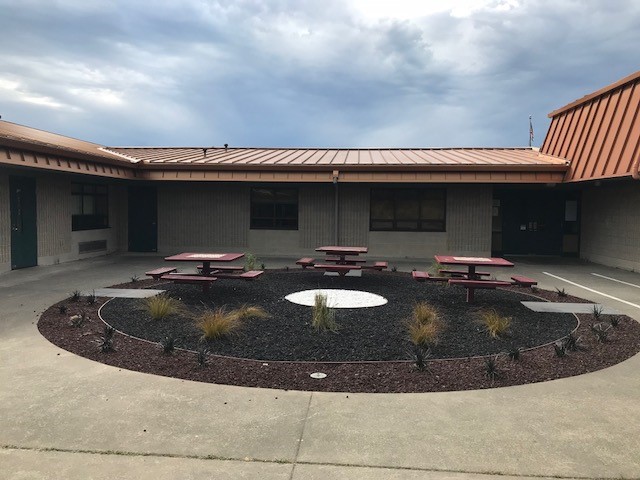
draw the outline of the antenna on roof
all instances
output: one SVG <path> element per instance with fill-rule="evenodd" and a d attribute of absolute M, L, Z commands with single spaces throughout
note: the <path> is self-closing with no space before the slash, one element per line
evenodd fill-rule
<path fill-rule="evenodd" d="M 529 147 L 532 147 L 532 145 L 534 137 L 534 132 L 532 122 L 532 117 L 533 116 L 529 115 Z"/>
<path fill-rule="evenodd" d="M 203 157 L 206 157 L 207 151 L 208 149 L 206 148 L 201 149 L 203 150 Z"/>
<path fill-rule="evenodd" d="M 226 142 L 224 145 L 225 150 L 227 150 L 228 146 L 228 145 Z"/>

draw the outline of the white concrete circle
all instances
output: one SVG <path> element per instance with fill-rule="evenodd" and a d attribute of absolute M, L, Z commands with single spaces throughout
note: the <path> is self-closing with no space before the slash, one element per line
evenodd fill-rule
<path fill-rule="evenodd" d="M 311 373 L 310 376 L 311 378 L 320 379 L 326 378 L 328 376 L 324 373 L 320 372 L 313 372 L 315 373 Z"/>
<path fill-rule="evenodd" d="M 327 296 L 327 305 L 332 308 L 360 308 L 380 306 L 387 303 L 387 299 L 379 295 L 363 291 L 338 289 L 315 289 L 296 292 L 286 296 L 286 300 L 300 305 L 309 306 L 314 306 L 316 294 L 320 293 Z"/>

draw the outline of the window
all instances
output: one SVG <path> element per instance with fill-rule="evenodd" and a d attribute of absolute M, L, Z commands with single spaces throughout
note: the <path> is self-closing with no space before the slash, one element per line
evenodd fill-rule
<path fill-rule="evenodd" d="M 72 183 L 72 231 L 108 228 L 108 187 L 103 185 Z"/>
<path fill-rule="evenodd" d="M 371 189 L 370 218 L 370 231 L 445 231 L 446 194 L 445 189 Z"/>
<path fill-rule="evenodd" d="M 251 229 L 271 229 L 294 230 L 298 230 L 298 193 L 297 189 L 285 188 L 251 188 Z"/>

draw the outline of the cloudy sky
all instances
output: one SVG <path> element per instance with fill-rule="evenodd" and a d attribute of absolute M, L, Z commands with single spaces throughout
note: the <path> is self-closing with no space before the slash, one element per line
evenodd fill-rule
<path fill-rule="evenodd" d="M 2 119 L 106 145 L 234 146 L 399 147 L 525 146 L 528 142 L 528 115 L 533 115 L 535 146 L 541 145 L 549 123 L 548 112 L 640 69 L 640 3 L 636 0 L 313 0 L 176 0 L 172 1 L 104 0 L 0 0 L 0 113 Z"/>

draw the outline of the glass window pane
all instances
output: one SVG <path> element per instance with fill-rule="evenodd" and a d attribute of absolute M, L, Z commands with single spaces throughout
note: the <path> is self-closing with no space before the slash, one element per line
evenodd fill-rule
<path fill-rule="evenodd" d="M 397 221 L 396 226 L 398 230 L 418 230 L 418 222 L 417 220 L 415 221 Z"/>
<path fill-rule="evenodd" d="M 72 195 L 72 215 L 78 215 L 82 214 L 82 196 L 80 195 Z"/>
<path fill-rule="evenodd" d="M 419 212 L 420 206 L 416 192 L 408 190 L 399 190 L 396 195 L 396 219 L 401 220 L 417 220 L 419 217 Z"/>
<path fill-rule="evenodd" d="M 93 196 L 88 195 L 84 195 L 82 196 L 83 208 L 83 212 L 81 212 L 85 215 L 92 215 L 96 213 L 95 208 L 95 197 Z"/>
<path fill-rule="evenodd" d="M 392 230 L 393 228 L 393 222 L 391 221 L 375 220 L 371 220 L 371 229 L 374 230 Z"/>

